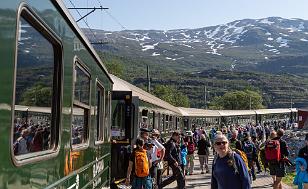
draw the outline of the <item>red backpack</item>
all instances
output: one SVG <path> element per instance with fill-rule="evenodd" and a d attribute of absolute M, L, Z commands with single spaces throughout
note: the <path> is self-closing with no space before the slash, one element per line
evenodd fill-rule
<path fill-rule="evenodd" d="M 274 161 L 279 162 L 281 158 L 280 148 L 280 144 L 279 140 L 271 140 L 267 142 L 265 146 L 265 154 L 266 160 L 272 162 L 270 161 Z"/>
<path fill-rule="evenodd" d="M 195 144 L 193 142 L 189 142 L 188 145 L 188 153 L 190 154 L 194 153 L 195 149 Z"/>

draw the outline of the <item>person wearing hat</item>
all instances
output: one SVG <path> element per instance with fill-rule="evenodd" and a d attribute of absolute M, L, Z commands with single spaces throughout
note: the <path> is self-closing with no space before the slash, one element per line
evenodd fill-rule
<path fill-rule="evenodd" d="M 151 176 L 153 179 L 153 181 L 154 185 L 159 186 L 161 183 L 161 178 L 163 167 L 163 161 L 165 154 L 165 148 L 158 140 L 159 135 L 160 137 L 160 133 L 157 129 L 153 129 L 151 135 L 151 143 L 153 143 L 153 147 L 151 153 L 152 162 L 152 166 L 150 170 Z"/>

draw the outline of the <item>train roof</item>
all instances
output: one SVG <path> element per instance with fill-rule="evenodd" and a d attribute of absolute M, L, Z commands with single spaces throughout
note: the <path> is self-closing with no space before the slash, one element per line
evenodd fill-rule
<path fill-rule="evenodd" d="M 220 117 L 239 116 L 246 116 L 258 114 L 258 115 L 271 114 L 281 114 L 286 113 L 297 112 L 297 109 L 295 108 L 290 109 L 286 108 L 271 109 L 267 109 L 247 110 L 208 110 L 192 108 L 186 108 L 180 107 L 179 109 L 182 113 L 183 116 L 192 117 Z"/>
<path fill-rule="evenodd" d="M 211 117 L 219 117 L 221 116 L 218 110 L 207 110 L 203 109 L 189 108 L 179 107 L 179 109 L 181 112 L 183 116 L 192 117 L 204 117 L 202 116 Z"/>
<path fill-rule="evenodd" d="M 101 59 L 92 45 L 89 41 L 85 34 L 83 32 L 79 27 L 78 25 L 72 16 L 69 11 L 66 7 L 63 1 L 64 0 L 52 0 L 53 4 L 56 6 L 63 17 L 67 22 L 68 24 L 75 33 L 75 34 L 83 44 L 84 46 L 89 52 L 92 56 L 99 64 L 102 68 L 111 82 L 112 82 L 112 80 L 106 68 Z"/>
<path fill-rule="evenodd" d="M 292 111 L 292 109 L 284 108 L 285 109 L 281 108 L 280 108 L 278 109 L 263 109 L 255 110 L 257 114 L 261 115 L 266 114 L 275 114 L 288 113 L 295 112 L 296 109 Z"/>
<path fill-rule="evenodd" d="M 132 92 L 132 96 L 136 96 L 140 98 L 139 99 L 145 102 L 158 106 L 162 108 L 167 109 L 174 112 L 179 114 L 182 115 L 181 111 L 176 107 L 172 105 L 145 91 L 115 76 L 111 74 L 110 75 L 111 79 L 112 78 L 114 84 L 113 85 L 113 91 L 130 91 Z"/>

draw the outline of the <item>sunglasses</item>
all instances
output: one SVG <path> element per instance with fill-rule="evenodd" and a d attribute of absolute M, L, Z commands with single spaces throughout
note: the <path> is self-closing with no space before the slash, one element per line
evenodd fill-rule
<path fill-rule="evenodd" d="M 223 142 L 215 142 L 215 145 L 219 145 L 218 146 L 222 144 L 225 145 L 228 143 L 225 141 L 221 141 Z"/>

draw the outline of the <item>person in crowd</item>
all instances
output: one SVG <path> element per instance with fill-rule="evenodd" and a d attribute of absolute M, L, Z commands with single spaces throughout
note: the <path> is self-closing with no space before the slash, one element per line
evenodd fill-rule
<path fill-rule="evenodd" d="M 185 184 L 185 180 L 184 175 L 180 167 L 178 162 L 180 161 L 179 153 L 177 148 L 176 145 L 180 138 L 180 136 L 179 132 L 173 132 L 171 137 L 169 141 L 165 144 L 166 153 L 165 154 L 165 159 L 168 163 L 168 166 L 170 166 L 172 170 L 172 176 L 163 181 L 159 187 L 159 189 L 160 189 L 168 185 L 174 181 L 176 180 L 177 182 L 177 188 L 179 189 L 183 189 L 186 187 Z"/>
<path fill-rule="evenodd" d="M 300 149 L 298 155 L 298 157 L 295 162 L 296 162 L 296 176 L 294 179 L 294 184 L 298 185 L 298 188 L 301 189 L 307 187 L 308 189 L 308 180 L 306 179 L 308 175 L 308 165 L 307 167 L 308 161 L 308 134 L 306 134 L 305 137 L 305 146 Z"/>
<path fill-rule="evenodd" d="M 183 173 L 185 176 L 185 170 L 187 163 L 187 152 L 188 154 L 187 147 L 187 141 L 185 141 L 186 137 L 185 139 L 185 135 L 186 134 L 182 133 L 180 135 L 180 141 L 178 145 L 179 147 L 179 153 L 180 159 L 179 163 Z"/>
<path fill-rule="evenodd" d="M 211 189 L 228 189 L 232 188 L 237 189 L 250 189 L 251 187 L 249 174 L 244 162 L 240 156 L 234 152 L 229 148 L 229 141 L 225 135 L 219 134 L 221 135 L 216 135 L 214 143 L 214 147 L 217 154 L 214 158 L 213 162 L 212 171 L 211 185 Z"/>
<path fill-rule="evenodd" d="M 152 132 L 151 142 L 153 145 L 152 149 L 151 156 L 152 165 L 150 171 L 151 177 L 153 178 L 153 182 L 154 186 L 158 186 L 161 182 L 161 173 L 157 173 L 160 171 L 161 171 L 162 161 L 165 155 L 165 149 L 163 145 L 157 140 L 160 134 L 160 133 L 157 129 L 153 129 Z"/>
<path fill-rule="evenodd" d="M 251 139 L 250 134 L 251 133 L 246 132 L 244 135 L 244 139 L 242 143 L 242 148 L 246 155 L 248 160 L 248 165 L 251 172 L 252 179 L 255 180 L 256 180 L 256 175 L 254 165 L 254 158 L 255 160 L 257 155 L 256 150 L 256 148 L 254 144 Z"/>
<path fill-rule="evenodd" d="M 278 129 L 278 131 L 272 131 L 270 135 L 271 140 L 268 141 L 265 145 L 265 152 L 266 160 L 267 160 L 269 164 L 270 174 L 272 176 L 273 180 L 273 188 L 276 189 L 282 189 L 282 185 L 281 181 L 284 176 L 285 178 L 286 172 L 285 163 L 286 162 L 282 161 L 285 157 L 288 157 L 289 153 L 287 143 L 282 139 L 280 138 L 284 135 L 284 130 L 282 129 Z"/>
<path fill-rule="evenodd" d="M 231 131 L 232 136 L 231 134 L 230 144 L 230 148 L 234 150 L 235 149 L 242 149 L 242 145 L 240 141 L 238 139 L 238 131 L 234 129 Z"/>
<path fill-rule="evenodd" d="M 204 174 L 204 168 L 206 169 L 206 173 L 209 173 L 208 161 L 209 153 L 209 147 L 211 147 L 209 140 L 208 140 L 204 134 L 203 135 L 202 133 L 201 138 L 198 142 L 198 151 L 197 153 L 199 157 L 200 166 L 201 170 L 201 174 Z"/>
<path fill-rule="evenodd" d="M 256 136 L 252 136 L 251 138 L 254 145 L 255 145 L 256 149 L 256 156 L 255 156 L 253 161 L 255 162 L 258 170 L 257 173 L 258 174 L 262 172 L 260 163 L 258 153 L 259 155 L 261 142 L 259 140 L 258 141 Z"/>
<path fill-rule="evenodd" d="M 184 175 L 185 175 L 185 168 L 187 164 L 187 154 L 188 152 L 187 147 L 187 143 L 183 142 L 181 145 L 180 150 L 181 160 L 181 164 L 180 166 L 182 170 Z"/>
<path fill-rule="evenodd" d="M 213 153 L 214 154 L 215 153 L 214 146 L 213 146 L 216 133 L 216 130 L 213 126 L 210 132 L 209 133 L 209 137 L 212 145 Z"/>
<path fill-rule="evenodd" d="M 153 185 L 151 176 L 150 175 L 150 170 L 152 162 L 151 161 L 149 157 L 149 153 L 146 152 L 148 151 L 144 149 L 144 140 L 141 138 L 137 138 L 136 141 L 136 147 L 133 151 L 129 159 L 129 165 L 127 171 L 127 175 L 125 183 L 126 185 L 130 184 L 131 176 L 133 177 L 132 186 L 133 189 L 152 189 L 152 185 Z"/>
<path fill-rule="evenodd" d="M 300 157 L 299 157 L 295 159 L 296 167 L 296 174 L 293 181 L 293 184 L 298 185 L 298 189 L 303 189 L 308 188 L 308 178 L 307 167 L 307 163 L 305 159 Z"/>
<path fill-rule="evenodd" d="M 192 137 L 191 136 L 187 136 L 187 147 L 188 151 L 187 158 L 187 174 L 192 175 L 194 170 L 194 153 L 196 149 L 196 146 L 194 141 Z"/>
<path fill-rule="evenodd" d="M 16 155 L 20 155 L 29 153 L 27 142 L 26 138 L 28 134 L 28 130 L 26 129 L 25 129 L 21 131 L 21 136 L 17 139 L 13 145 L 14 153 Z"/>

